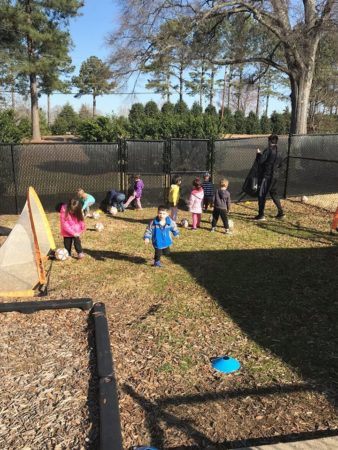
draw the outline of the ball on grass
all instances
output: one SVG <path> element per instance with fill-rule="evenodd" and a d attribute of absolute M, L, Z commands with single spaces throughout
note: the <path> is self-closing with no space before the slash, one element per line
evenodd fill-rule
<path fill-rule="evenodd" d="M 234 229 L 234 223 L 232 219 L 229 219 L 228 221 L 229 229 L 232 230 Z"/>
<path fill-rule="evenodd" d="M 92 217 L 96 220 L 100 218 L 100 213 L 96 211 L 94 213 L 93 211 Z"/>
<path fill-rule="evenodd" d="M 188 228 L 189 224 L 188 220 L 184 218 L 184 219 L 181 220 L 181 223 L 180 223 L 183 228 Z"/>
<path fill-rule="evenodd" d="M 69 256 L 69 255 L 68 251 L 64 248 L 59 248 L 55 250 L 55 258 L 60 261 L 65 261 Z"/>
<path fill-rule="evenodd" d="M 303 203 L 307 203 L 308 201 L 308 197 L 304 195 L 304 196 L 301 197 L 301 202 Z"/>
<path fill-rule="evenodd" d="M 116 207 L 112 206 L 109 210 L 110 214 L 114 215 L 113 216 L 117 215 L 118 211 Z"/>
<path fill-rule="evenodd" d="M 104 230 L 104 226 L 103 223 L 99 222 L 95 224 L 95 229 L 100 232 L 102 232 Z"/>

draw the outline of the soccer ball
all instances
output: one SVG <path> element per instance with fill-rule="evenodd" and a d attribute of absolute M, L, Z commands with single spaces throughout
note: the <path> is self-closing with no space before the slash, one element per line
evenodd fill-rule
<path fill-rule="evenodd" d="M 99 222 L 95 224 L 95 229 L 100 232 L 102 232 L 104 228 L 104 227 L 103 223 Z"/>
<path fill-rule="evenodd" d="M 308 201 L 308 197 L 304 195 L 304 196 L 301 197 L 301 202 L 303 203 L 307 203 Z"/>
<path fill-rule="evenodd" d="M 232 230 L 233 230 L 234 226 L 234 223 L 232 219 L 229 219 L 228 221 L 229 229 Z"/>
<path fill-rule="evenodd" d="M 184 228 L 188 228 L 189 224 L 188 220 L 184 218 L 184 219 L 181 220 L 181 226 Z"/>
<path fill-rule="evenodd" d="M 116 207 L 112 206 L 109 210 L 110 214 L 115 215 L 116 215 L 118 211 Z"/>
<path fill-rule="evenodd" d="M 69 256 L 69 255 L 68 251 L 64 248 L 59 248 L 55 250 L 55 258 L 60 261 L 65 261 Z"/>
<path fill-rule="evenodd" d="M 95 220 L 99 219 L 100 215 L 100 213 L 96 211 L 97 212 L 93 212 L 92 216 Z"/>

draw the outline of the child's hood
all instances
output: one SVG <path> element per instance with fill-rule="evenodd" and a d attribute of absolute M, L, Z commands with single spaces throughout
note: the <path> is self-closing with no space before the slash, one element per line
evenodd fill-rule
<path fill-rule="evenodd" d="M 193 195 L 199 198 L 203 198 L 204 197 L 204 193 L 203 189 L 197 190 L 198 189 L 193 189 L 191 193 Z"/>
<path fill-rule="evenodd" d="M 219 197 L 222 199 L 224 199 L 228 197 L 228 191 L 225 189 L 220 189 L 218 190 L 219 194 Z"/>

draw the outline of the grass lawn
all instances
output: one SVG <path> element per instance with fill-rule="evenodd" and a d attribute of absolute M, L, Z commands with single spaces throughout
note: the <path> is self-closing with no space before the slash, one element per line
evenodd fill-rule
<path fill-rule="evenodd" d="M 286 202 L 286 217 L 282 222 L 274 219 L 275 210 L 269 202 L 267 208 L 268 221 L 258 224 L 250 220 L 256 213 L 256 203 L 234 205 L 232 216 L 235 226 L 233 236 L 226 236 L 220 226 L 215 233 L 210 233 L 209 214 L 204 214 L 201 229 L 195 232 L 181 228 L 181 236 L 174 243 L 170 257 L 163 257 L 164 268 L 152 268 L 153 249 L 144 245 L 142 238 L 146 224 L 156 213 L 155 209 L 129 210 L 114 217 L 100 215 L 105 228 L 101 234 L 95 230 L 95 220 L 87 219 L 88 229 L 82 240 L 86 258 L 80 261 L 71 258 L 64 262 L 53 262 L 51 272 L 48 298 L 91 297 L 106 304 L 116 376 L 119 388 L 121 421 L 125 448 L 135 445 L 152 445 L 162 449 L 197 448 L 231 448 L 244 446 L 259 438 L 271 439 L 276 436 L 294 435 L 338 429 L 336 410 L 337 390 L 337 255 L 337 237 L 329 235 L 331 214 L 301 203 Z M 225 376 L 211 369 L 210 358 L 222 354 L 232 355 L 242 363 L 241 371 Z M 49 218 L 59 247 L 64 246 L 58 232 L 58 214 L 50 214 Z M 2 216 L 0 225 L 10 227 L 15 223 L 15 216 Z M 180 219 L 191 216 L 186 212 L 180 212 Z M 90 448 L 96 448 L 97 443 L 94 438 Z M 51 313 L 43 313 L 47 322 Z"/>

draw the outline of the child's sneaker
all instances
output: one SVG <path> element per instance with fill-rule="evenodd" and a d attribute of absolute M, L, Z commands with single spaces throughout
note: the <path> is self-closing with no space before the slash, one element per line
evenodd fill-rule
<path fill-rule="evenodd" d="M 215 232 L 216 228 L 214 227 L 212 227 L 210 231 L 211 232 Z"/>
<path fill-rule="evenodd" d="M 78 259 L 82 259 L 86 256 L 85 255 L 82 251 L 81 253 L 78 253 L 77 258 Z"/>
<path fill-rule="evenodd" d="M 228 235 L 232 235 L 233 234 L 231 230 L 229 229 L 225 229 L 225 234 Z"/>
<path fill-rule="evenodd" d="M 160 261 L 156 261 L 153 263 L 153 267 L 163 267 Z"/>

